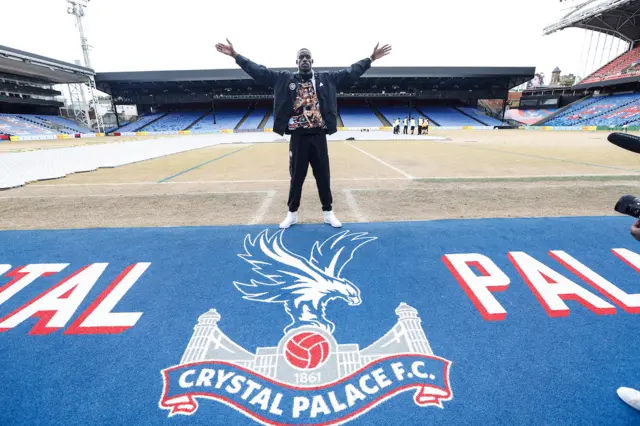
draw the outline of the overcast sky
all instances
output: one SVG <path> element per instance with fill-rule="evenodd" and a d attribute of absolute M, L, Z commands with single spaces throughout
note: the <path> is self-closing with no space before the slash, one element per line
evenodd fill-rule
<path fill-rule="evenodd" d="M 543 28 L 560 16 L 559 0 L 470 0 L 379 2 L 370 1 L 326 0 L 319 1 L 259 0 L 222 1 L 218 0 L 91 0 L 84 22 L 86 34 L 93 48 L 91 54 L 92 66 L 97 72 L 187 69 L 234 68 L 233 60 L 216 52 L 213 44 L 228 37 L 238 52 L 267 66 L 295 66 L 295 52 L 304 46 L 312 50 L 316 66 L 345 66 L 371 54 L 376 42 L 393 44 L 393 54 L 375 63 L 376 66 L 533 66 L 547 75 L 558 65 L 564 73 L 579 73 L 583 30 L 571 29 L 543 37 Z M 66 0 L 1 0 L 2 27 L 0 31 L 0 44 L 70 62 L 82 58 L 79 39 L 73 16 L 66 14 Z"/>

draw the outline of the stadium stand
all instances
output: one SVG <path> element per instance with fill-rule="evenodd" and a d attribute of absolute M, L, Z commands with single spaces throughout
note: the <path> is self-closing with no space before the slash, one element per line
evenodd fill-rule
<path fill-rule="evenodd" d="M 633 49 L 619 56 L 581 81 L 580 85 L 631 77 L 640 77 L 640 46 L 638 46 Z"/>
<path fill-rule="evenodd" d="M 242 123 L 238 129 L 246 130 L 253 129 L 257 129 L 260 124 L 264 118 L 268 110 L 267 108 L 254 108 Z"/>
<path fill-rule="evenodd" d="M 224 110 L 220 110 L 216 109 L 215 113 L 216 119 L 216 124 L 213 123 L 213 112 L 209 113 L 194 125 L 190 130 L 195 133 L 226 129 L 234 129 L 246 113 L 246 109 Z"/>
<path fill-rule="evenodd" d="M 129 123 L 121 127 L 116 131 L 120 132 L 134 132 L 147 125 L 151 122 L 163 116 L 166 113 L 152 113 L 150 114 L 142 115 L 134 122 Z"/>
<path fill-rule="evenodd" d="M 590 120 L 634 103 L 640 102 L 640 95 L 636 94 L 626 94 L 622 95 L 615 95 L 596 97 L 568 109 L 560 116 L 555 117 L 544 124 L 548 126 L 562 126 L 585 125 L 592 125 L 587 124 Z M 618 120 L 613 119 L 610 121 L 615 122 Z"/>
<path fill-rule="evenodd" d="M 91 133 L 89 129 L 63 117 L 48 115 L 20 114 L 0 114 L 0 132 L 10 135 L 31 135 L 60 134 Z"/>
<path fill-rule="evenodd" d="M 202 110 L 200 111 L 192 111 L 172 112 L 142 128 L 141 131 L 155 132 L 164 131 L 177 131 L 184 130 L 206 113 Z"/>
<path fill-rule="evenodd" d="M 56 134 L 53 130 L 44 127 L 34 122 L 28 121 L 17 115 L 11 114 L 0 114 L 0 133 L 2 134 L 15 136 L 30 135 L 45 135 Z"/>
<path fill-rule="evenodd" d="M 419 108 L 423 113 L 441 126 L 482 126 L 481 123 L 469 117 L 452 107 L 440 106 L 420 106 Z"/>
<path fill-rule="evenodd" d="M 48 124 L 53 123 L 53 127 L 57 126 L 61 127 L 61 130 L 67 130 L 68 132 L 79 133 L 92 133 L 88 128 L 70 120 L 57 116 L 53 116 L 31 115 L 29 116 L 37 120 L 42 120 L 43 124 Z"/>
<path fill-rule="evenodd" d="M 589 126 L 620 126 L 634 122 L 640 117 L 640 96 L 634 103 L 622 107 L 616 110 L 603 115 L 586 120 L 581 124 Z"/>
<path fill-rule="evenodd" d="M 265 128 L 273 128 L 274 120 L 274 116 L 272 113 L 271 115 L 268 119 L 264 127 Z"/>
<path fill-rule="evenodd" d="M 510 119 L 528 125 L 533 125 L 555 113 L 558 109 L 533 109 L 525 110 L 515 109 L 511 109 L 506 111 L 505 116 L 506 119 Z"/>
<path fill-rule="evenodd" d="M 459 107 L 457 109 L 478 120 L 482 123 L 489 126 L 500 126 L 504 124 L 503 122 L 499 120 L 482 113 L 482 112 L 475 108 L 469 107 Z"/>
<path fill-rule="evenodd" d="M 372 109 L 368 107 L 362 107 L 346 106 L 340 108 L 340 115 L 345 127 L 378 127 L 384 125 L 378 117 L 377 117 Z"/>

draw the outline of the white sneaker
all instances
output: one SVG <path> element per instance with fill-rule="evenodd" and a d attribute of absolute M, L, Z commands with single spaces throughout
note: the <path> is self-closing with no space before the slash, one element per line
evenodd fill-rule
<path fill-rule="evenodd" d="M 282 229 L 286 229 L 290 227 L 292 225 L 297 223 L 297 212 L 288 212 L 288 213 L 285 219 L 280 223 L 279 227 Z"/>
<path fill-rule="evenodd" d="M 342 223 L 338 220 L 333 211 L 325 211 L 324 213 L 323 211 L 324 219 L 324 223 L 328 223 L 329 224 L 333 227 L 338 228 L 342 227 Z"/>
<path fill-rule="evenodd" d="M 617 393 L 621 400 L 628 404 L 630 406 L 640 411 L 640 391 L 630 388 L 625 387 L 621 387 L 617 389 Z"/>

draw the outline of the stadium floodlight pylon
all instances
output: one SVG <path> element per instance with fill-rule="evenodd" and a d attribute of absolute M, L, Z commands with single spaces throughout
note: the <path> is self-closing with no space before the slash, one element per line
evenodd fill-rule
<path fill-rule="evenodd" d="M 89 110 L 93 106 L 95 118 L 95 127 L 100 134 L 105 132 L 102 116 L 100 116 L 98 109 L 98 104 L 96 96 L 96 86 L 94 77 L 89 77 L 87 84 L 90 98 L 87 104 L 84 89 L 84 84 L 69 85 L 71 100 L 75 119 L 91 128 L 92 126 Z M 75 16 L 76 20 L 76 24 L 79 32 L 85 67 L 91 68 L 91 64 L 89 52 L 91 47 L 88 43 L 83 30 L 82 20 L 85 15 L 84 9 L 88 6 L 90 0 L 67 0 L 67 13 Z"/>

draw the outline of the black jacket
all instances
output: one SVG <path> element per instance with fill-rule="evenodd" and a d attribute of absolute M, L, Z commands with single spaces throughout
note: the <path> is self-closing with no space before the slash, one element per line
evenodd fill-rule
<path fill-rule="evenodd" d="M 274 71 L 253 62 L 241 55 L 237 55 L 236 62 L 241 68 L 259 84 L 274 88 L 274 132 L 282 136 L 288 132 L 288 122 L 294 111 L 294 104 L 298 89 L 298 84 L 301 80 L 300 74 L 287 71 Z M 371 58 L 366 58 L 340 71 L 324 72 L 315 72 L 316 90 L 320 106 L 320 111 L 327 128 L 326 132 L 331 135 L 337 131 L 337 96 L 336 91 L 338 87 L 352 84 L 371 67 Z"/>

